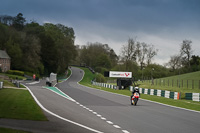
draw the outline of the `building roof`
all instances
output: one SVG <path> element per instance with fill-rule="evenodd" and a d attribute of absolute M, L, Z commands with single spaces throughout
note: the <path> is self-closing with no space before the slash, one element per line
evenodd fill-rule
<path fill-rule="evenodd" d="M 10 59 L 10 58 L 6 51 L 2 50 L 0 50 L 0 58 L 5 58 Z"/>

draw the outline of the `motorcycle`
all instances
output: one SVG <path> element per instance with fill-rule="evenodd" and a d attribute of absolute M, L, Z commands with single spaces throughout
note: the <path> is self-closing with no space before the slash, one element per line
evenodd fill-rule
<path fill-rule="evenodd" d="M 135 105 L 136 106 L 139 99 L 139 93 L 135 92 L 133 95 L 133 96 L 131 100 L 131 105 Z"/>

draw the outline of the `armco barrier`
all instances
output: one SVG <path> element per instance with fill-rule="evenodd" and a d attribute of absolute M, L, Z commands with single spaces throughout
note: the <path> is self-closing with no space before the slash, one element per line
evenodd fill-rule
<path fill-rule="evenodd" d="M 179 92 L 173 92 L 162 90 L 152 89 L 142 88 L 138 88 L 140 93 L 144 94 L 153 95 L 160 96 L 168 98 L 170 98 L 178 100 L 179 98 L 179 94 L 180 96 Z M 133 91 L 134 87 L 132 86 L 130 86 L 130 91 Z"/>
<path fill-rule="evenodd" d="M 185 99 L 187 100 L 191 100 L 200 102 L 200 93 L 185 93 Z"/>

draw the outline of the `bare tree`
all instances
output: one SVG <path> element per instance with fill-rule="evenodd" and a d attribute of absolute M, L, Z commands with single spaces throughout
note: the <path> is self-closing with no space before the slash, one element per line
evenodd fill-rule
<path fill-rule="evenodd" d="M 148 66 L 151 62 L 154 56 L 157 55 L 158 49 L 155 49 L 154 45 L 148 45 L 147 52 L 147 64 Z"/>
<path fill-rule="evenodd" d="M 170 67 L 173 71 L 177 69 L 181 66 L 181 57 L 182 59 L 181 55 L 174 55 L 170 57 L 170 60 L 166 65 Z"/>
<path fill-rule="evenodd" d="M 0 18 L 0 22 L 4 24 L 11 25 L 13 24 L 14 17 L 6 15 L 1 15 Z"/>
<path fill-rule="evenodd" d="M 134 40 L 131 38 L 129 38 L 128 43 L 129 44 L 123 45 L 121 53 L 122 60 L 125 62 L 126 66 L 126 70 L 130 69 L 129 68 L 130 62 L 136 62 L 136 44 L 135 40 Z"/>
<path fill-rule="evenodd" d="M 130 38 L 129 37 L 128 44 L 124 45 L 123 45 L 121 53 L 122 54 L 122 58 L 126 61 L 136 61 L 136 51 L 135 53 L 136 49 L 136 44 L 135 40 L 134 40 Z"/>
<path fill-rule="evenodd" d="M 145 64 L 144 62 L 145 60 L 146 55 L 147 57 L 148 45 L 147 44 L 143 42 L 144 43 L 137 42 L 136 49 L 136 51 L 138 62 L 140 65 L 140 69 L 142 70 Z"/>
<path fill-rule="evenodd" d="M 188 68 L 190 68 L 190 60 L 193 52 L 191 43 L 193 42 L 190 40 L 183 40 L 182 45 L 181 43 L 181 48 L 180 52 L 182 56 L 183 64 L 187 64 Z"/>

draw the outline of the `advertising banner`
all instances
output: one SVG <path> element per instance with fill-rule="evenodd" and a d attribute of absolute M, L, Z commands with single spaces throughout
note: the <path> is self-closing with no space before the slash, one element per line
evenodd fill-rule
<path fill-rule="evenodd" d="M 132 78 L 132 72 L 124 72 L 114 71 L 110 71 L 109 73 L 109 77 L 122 78 Z"/>

